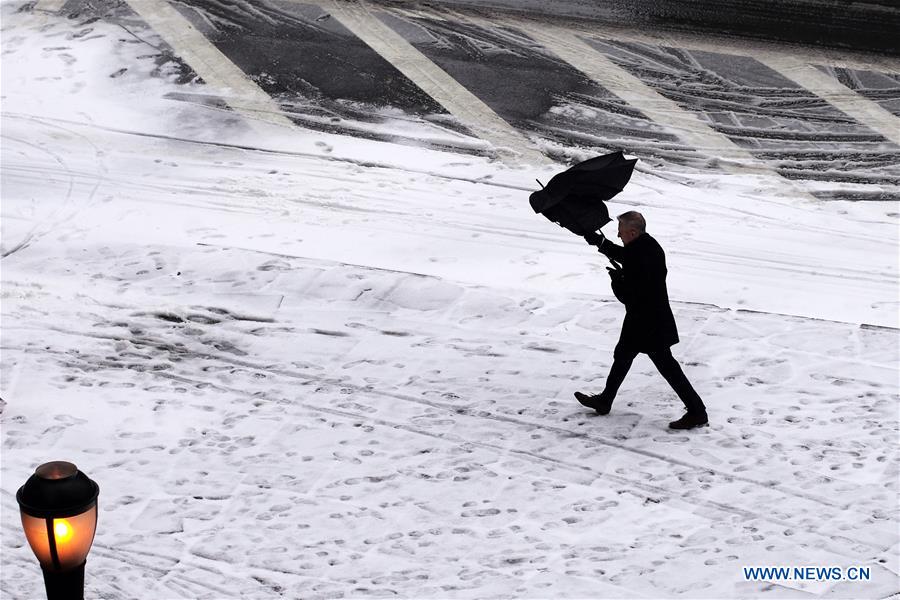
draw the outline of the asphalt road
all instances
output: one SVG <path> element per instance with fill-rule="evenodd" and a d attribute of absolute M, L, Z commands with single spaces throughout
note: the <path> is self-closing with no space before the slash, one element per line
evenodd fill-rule
<path fill-rule="evenodd" d="M 501 10 L 545 17 L 572 18 L 601 22 L 607 25 L 658 30 L 706 32 L 729 36 L 795 43 L 833 48 L 844 48 L 900 56 L 900 0 L 867 0 L 863 2 L 843 0 L 525 0 L 376 0 L 372 3 L 412 8 L 417 5 L 442 6 L 486 12 Z"/>
<path fill-rule="evenodd" d="M 893 66 L 897 61 L 861 48 L 827 53 L 835 62 L 808 51 L 808 46 L 748 43 L 746 33 L 730 38 L 691 35 L 643 36 L 661 30 L 619 18 L 611 28 L 615 10 L 649 21 L 652 15 L 638 11 L 640 0 L 626 6 L 614 0 L 593 3 L 562 0 L 547 3 L 538 19 L 507 19 L 512 0 L 480 0 L 478 9 L 462 6 L 475 0 L 326 2 L 315 5 L 295 0 L 193 0 L 189 3 L 142 0 L 70 0 L 66 7 L 69 18 L 107 19 L 140 28 L 143 18 L 128 7 L 171 6 L 202 35 L 187 45 L 177 29 L 167 37 L 175 42 L 155 60 L 177 62 L 186 81 L 203 79 L 214 90 L 231 90 L 243 81 L 273 102 L 265 108 L 300 128 L 467 153 L 487 153 L 481 139 L 499 148 L 529 147 L 528 139 L 540 141 L 542 157 L 569 164 L 590 155 L 619 149 L 641 158 L 648 167 L 671 164 L 702 170 L 726 160 L 755 160 L 790 180 L 816 182 L 811 194 L 822 199 L 895 201 L 899 175 L 896 160 L 896 121 L 900 114 L 900 75 Z M 220 80 L 220 68 L 194 73 L 203 64 L 192 45 L 212 48 L 238 76 L 237 82 Z M 566 28 L 577 9 L 591 15 L 597 35 L 589 27 Z M 435 73 L 408 69 L 417 60 L 444 76 L 437 90 L 427 91 Z M 215 97 L 215 104 L 245 105 L 242 91 L 235 98 Z M 387 40 L 401 51 L 399 57 L 374 49 Z M 682 19 L 700 18 L 698 3 L 680 2 L 691 8 Z M 516 4 L 514 13 L 533 7 L 538 4 L 528 0 Z M 368 28 L 353 24 L 352 13 L 371 22 Z M 657 14 L 675 2 L 660 2 L 651 9 Z M 499 130 L 517 139 L 493 139 Z M 569 30 L 579 32 L 574 41 L 566 41 Z M 160 26 L 160 20 L 151 18 L 146 27 Z M 848 30 L 854 19 L 845 18 L 843 27 Z"/>

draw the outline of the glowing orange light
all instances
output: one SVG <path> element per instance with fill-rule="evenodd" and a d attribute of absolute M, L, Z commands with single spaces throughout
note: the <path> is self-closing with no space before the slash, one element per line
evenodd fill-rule
<path fill-rule="evenodd" d="M 67 520 L 63 519 L 54 520 L 54 531 L 55 539 L 57 544 L 66 543 L 72 538 L 73 532 L 73 528 Z"/>
<path fill-rule="evenodd" d="M 69 517 L 52 519 L 52 524 L 48 526 L 47 519 L 33 517 L 23 512 L 21 513 L 23 525 L 29 544 L 44 568 L 57 571 L 63 571 L 75 567 L 84 562 L 92 544 L 96 528 L 97 518 L 97 509 L 96 504 L 84 513 Z M 51 531 L 55 542 L 56 560 L 51 550 L 50 537 Z"/>
<path fill-rule="evenodd" d="M 72 464 L 64 461 L 55 461 L 40 465 L 16 494 L 25 535 L 45 574 L 50 573 L 62 574 L 68 572 L 83 571 L 86 557 L 91 547 L 96 530 L 98 486 Z"/>

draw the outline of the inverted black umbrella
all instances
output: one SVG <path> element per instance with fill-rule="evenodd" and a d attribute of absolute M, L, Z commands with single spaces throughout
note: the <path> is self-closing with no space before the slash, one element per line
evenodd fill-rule
<path fill-rule="evenodd" d="M 622 152 L 615 152 L 581 162 L 554 176 L 544 188 L 530 195 L 530 204 L 536 213 L 540 213 L 550 220 L 580 236 L 598 230 L 611 220 L 604 201 L 610 199 L 620 192 L 630 179 L 637 159 L 626 159 Z"/>

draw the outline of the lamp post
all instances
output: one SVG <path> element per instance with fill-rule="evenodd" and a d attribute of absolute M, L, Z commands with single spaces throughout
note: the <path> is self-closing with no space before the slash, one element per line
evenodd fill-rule
<path fill-rule="evenodd" d="M 48 600 L 82 600 L 84 595 L 84 572 L 87 555 L 92 545 L 97 523 L 97 500 L 100 488 L 72 463 L 60 461 L 41 464 L 35 472 L 18 491 L 16 497 L 19 504 L 22 522 L 26 537 L 42 568 Z"/>

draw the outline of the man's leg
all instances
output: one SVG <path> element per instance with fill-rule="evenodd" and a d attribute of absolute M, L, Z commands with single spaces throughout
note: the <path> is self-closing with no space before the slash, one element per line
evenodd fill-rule
<path fill-rule="evenodd" d="M 672 356 L 670 348 L 665 348 L 647 354 L 658 370 L 683 402 L 689 415 L 706 416 L 706 409 L 701 399 L 686 377 L 677 361 Z"/>
<path fill-rule="evenodd" d="M 606 386 L 601 395 L 606 398 L 611 402 L 615 397 L 629 370 L 638 353 L 624 344 L 620 341 L 617 345 L 614 351 L 614 360 L 607 379 Z"/>
<path fill-rule="evenodd" d="M 582 405 L 595 409 L 600 414 L 604 415 L 610 412 L 612 402 L 618 390 L 638 353 L 625 346 L 621 341 L 617 344 L 614 354 L 614 361 L 607 379 L 606 387 L 600 394 L 592 396 L 576 391 L 575 396 Z"/>

